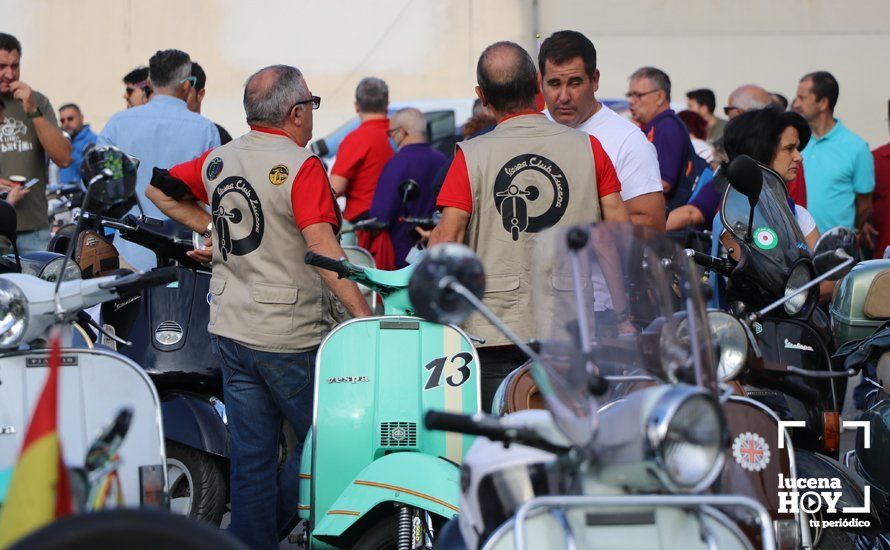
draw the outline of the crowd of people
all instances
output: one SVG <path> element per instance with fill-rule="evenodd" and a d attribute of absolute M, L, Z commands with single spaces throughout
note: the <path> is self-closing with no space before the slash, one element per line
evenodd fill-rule
<path fill-rule="evenodd" d="M 466 243 L 477 253 L 487 273 L 486 304 L 524 340 L 534 337 L 529 268 L 536 233 L 552 226 L 621 220 L 659 230 L 713 229 L 726 185 L 725 165 L 743 153 L 772 169 L 786 182 L 789 201 L 809 246 L 829 227 L 844 226 L 858 230 L 863 244 L 880 257 L 890 240 L 890 143 L 870 153 L 867 144 L 835 116 L 840 84 L 823 70 L 800 77 L 793 101 L 749 83 L 731 93 L 719 118 L 715 94 L 707 88 L 687 92 L 687 110 L 673 111 L 670 75 L 655 67 L 641 67 L 628 77 L 629 119 L 597 100 L 600 76 L 594 44 L 580 32 L 560 30 L 543 41 L 536 60 L 515 42 L 498 42 L 483 50 L 476 67 L 478 101 L 450 158 L 430 145 L 427 120 L 417 108 L 390 110 L 388 84 L 377 77 L 363 78 L 354 90 L 360 126 L 344 138 L 329 169 L 307 147 L 313 133 L 313 113 L 322 103 L 298 68 L 279 64 L 257 70 L 245 83 L 243 102 L 249 132 L 235 139 L 200 113 L 208 79 L 202 67 L 181 50 L 162 50 L 124 77 L 126 108 L 113 116 L 96 136 L 75 103 L 65 103 L 57 116 L 49 100 L 19 79 L 22 45 L 12 35 L 0 34 L 0 187 L 17 210 L 19 251 L 44 250 L 50 237 L 45 193 L 51 163 L 59 167 L 62 182 L 75 181 L 86 148 L 111 145 L 138 159 L 137 192 L 142 211 L 152 217 L 169 217 L 205 236 L 208 248 L 190 253 L 197 260 L 212 262 L 210 333 L 222 367 L 231 441 L 231 530 L 253 547 L 273 548 L 282 514 L 296 512 L 295 495 L 275 490 L 279 424 L 288 419 L 301 439 L 311 425 L 314 366 L 318 346 L 344 309 L 355 318 L 373 313 L 354 283 L 303 263 L 306 251 L 342 258 L 338 234 L 344 220 L 354 224 L 371 217 L 388 224 L 385 230 L 358 231 L 359 244 L 373 253 L 379 268 L 400 269 L 417 241 Z M 472 317 L 465 328 L 486 341 L 479 349 L 484 407 L 489 406 L 500 381 L 525 359 L 482 317 Z M 628 311 L 610 303 L 609 291 L 594 277 L 597 315 L 611 315 L 616 325 L 629 324 Z M 153 268 L 155 255 L 130 243 L 118 242 L 120 252 L 134 268 Z M 404 223 L 401 218 L 430 216 L 438 209 L 442 219 L 431 233 Z M 420 192 L 405 206 L 400 186 L 414 179 Z M 20 183 L 37 178 L 32 188 Z"/>

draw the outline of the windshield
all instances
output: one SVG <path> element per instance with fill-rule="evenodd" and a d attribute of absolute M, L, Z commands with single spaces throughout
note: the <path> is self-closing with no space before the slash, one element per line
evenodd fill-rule
<path fill-rule="evenodd" d="M 592 432 L 596 408 L 635 390 L 658 384 L 684 382 L 705 387 L 716 393 L 715 365 L 702 294 L 702 279 L 689 259 L 675 243 L 662 234 L 630 224 L 601 223 L 597 225 L 552 229 L 539 235 L 534 266 L 534 300 L 543 365 L 532 370 L 549 408 L 563 431 L 577 433 L 586 428 Z M 592 373 L 607 379 L 608 389 L 595 404 L 590 383 Z M 578 247 L 576 254 L 570 252 L 569 239 Z"/>
<path fill-rule="evenodd" d="M 755 208 L 750 241 L 746 241 L 749 224 L 750 207 L 749 198 L 730 186 L 724 195 L 721 216 L 724 225 L 732 237 L 746 253 L 759 255 L 777 268 L 776 274 L 781 274 L 781 280 L 774 281 L 783 287 L 785 276 L 797 260 L 804 256 L 809 256 L 809 250 L 794 214 L 788 204 L 788 197 L 785 186 L 780 177 L 772 171 L 762 167 L 763 181 L 761 193 Z"/>

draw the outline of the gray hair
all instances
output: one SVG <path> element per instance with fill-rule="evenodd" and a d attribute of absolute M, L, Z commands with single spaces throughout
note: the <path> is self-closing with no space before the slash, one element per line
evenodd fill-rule
<path fill-rule="evenodd" d="M 427 136 L 427 124 L 422 112 L 415 108 L 409 107 L 398 110 L 392 117 L 393 125 L 404 129 L 407 134 L 414 136 Z"/>
<path fill-rule="evenodd" d="M 294 67 L 286 65 L 273 65 L 261 69 L 249 77 L 245 84 L 243 104 L 248 124 L 257 124 L 272 127 L 281 127 L 286 119 L 290 111 L 298 101 L 308 98 L 309 92 L 300 70 Z M 309 104 L 304 104 L 300 106 L 306 108 Z"/>
<path fill-rule="evenodd" d="M 670 103 L 671 95 L 671 82 L 669 76 L 663 71 L 654 67 L 646 66 L 635 71 L 629 78 L 631 81 L 643 78 L 649 79 L 656 88 L 656 89 L 664 91 L 666 96 L 666 100 Z"/>
<path fill-rule="evenodd" d="M 386 82 L 381 79 L 374 77 L 366 77 L 361 80 L 356 88 L 355 99 L 360 112 L 371 113 L 386 113 L 389 101 L 388 88 Z"/>

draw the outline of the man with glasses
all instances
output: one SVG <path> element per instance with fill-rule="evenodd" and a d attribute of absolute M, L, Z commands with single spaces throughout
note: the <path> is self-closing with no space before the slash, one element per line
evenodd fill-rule
<path fill-rule="evenodd" d="M 297 475 L 302 443 L 312 422 L 315 356 L 320 342 L 333 325 L 331 291 L 354 317 L 372 314 L 356 284 L 327 270 L 313 268 L 302 262 L 308 250 L 333 258 L 345 257 L 335 235 L 340 225 L 339 212 L 321 161 L 305 148 L 312 136 L 313 112 L 321 99 L 311 96 L 300 70 L 279 64 L 257 71 L 246 83 L 243 101 L 250 133 L 169 170 L 156 169 L 147 196 L 172 218 L 199 232 L 212 225 L 212 249 L 190 253 L 201 261 L 213 260 L 209 325 L 214 351 L 221 359 L 231 450 L 231 531 L 252 549 L 276 549 L 280 530 L 292 526 L 296 519 L 299 492 Z M 277 466 L 281 420 L 288 420 L 300 442 L 279 474 Z M 210 214 L 199 203 L 211 206 Z"/>
<path fill-rule="evenodd" d="M 204 152 L 221 144 L 219 134 L 214 123 L 199 114 L 189 111 L 186 101 L 197 79 L 191 75 L 191 60 L 187 53 L 173 49 L 156 52 L 150 59 L 148 84 L 152 89 L 152 96 L 147 104 L 127 109 L 112 116 L 99 136 L 98 145 L 113 145 L 140 161 L 137 174 L 137 197 L 146 216 L 165 219 L 162 212 L 144 196 L 154 168 L 167 168 L 199 156 Z M 139 269 L 149 269 L 157 265 L 154 252 L 116 236 L 115 243 L 119 251 L 130 264 Z M 140 209 L 137 205 L 131 212 L 138 215 Z"/>
<path fill-rule="evenodd" d="M 97 143 L 98 136 L 90 130 L 90 125 L 84 123 L 84 117 L 78 105 L 73 103 L 68 103 L 59 108 L 59 118 L 62 128 L 68 135 L 72 143 L 72 163 L 67 167 L 61 169 L 59 176 L 61 183 L 81 182 L 81 167 L 86 151 Z"/>
<path fill-rule="evenodd" d="M 671 93 L 671 81 L 666 73 L 654 67 L 643 67 L 634 72 L 629 79 L 629 88 L 626 95 L 634 121 L 641 125 L 648 139 L 656 148 L 662 184 L 667 206 L 669 211 L 685 204 L 691 194 L 692 188 L 689 179 L 685 176 L 688 171 L 690 158 L 695 155 L 686 126 L 670 107 Z"/>
<path fill-rule="evenodd" d="M 125 86 L 125 91 L 123 97 L 126 103 L 128 109 L 134 107 L 146 104 L 149 100 L 152 92 L 151 87 L 148 85 L 149 67 L 139 67 L 129 72 L 123 79 Z"/>

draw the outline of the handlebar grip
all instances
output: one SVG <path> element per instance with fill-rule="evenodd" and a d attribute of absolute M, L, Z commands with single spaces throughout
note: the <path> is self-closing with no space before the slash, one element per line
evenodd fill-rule
<path fill-rule="evenodd" d="M 507 430 L 502 427 L 496 417 L 480 414 L 474 416 L 434 411 L 427 411 L 424 420 L 426 428 L 432 430 L 448 431 L 472 435 L 483 436 L 495 441 L 508 441 Z"/>
<path fill-rule="evenodd" d="M 686 256 L 692 259 L 697 264 L 703 267 L 716 270 L 722 274 L 728 274 L 732 269 L 731 264 L 725 259 L 698 252 L 692 249 L 685 249 Z"/>
<path fill-rule="evenodd" d="M 137 273 L 120 277 L 102 286 L 106 288 L 113 288 L 119 296 L 123 296 L 138 292 L 145 288 L 166 284 L 179 280 L 179 269 L 176 267 L 165 267 L 142 273 Z"/>
<path fill-rule="evenodd" d="M 350 273 L 349 269 L 340 261 L 309 251 L 308 250 L 303 261 L 309 265 L 337 273 L 339 278 L 344 278 Z"/>

